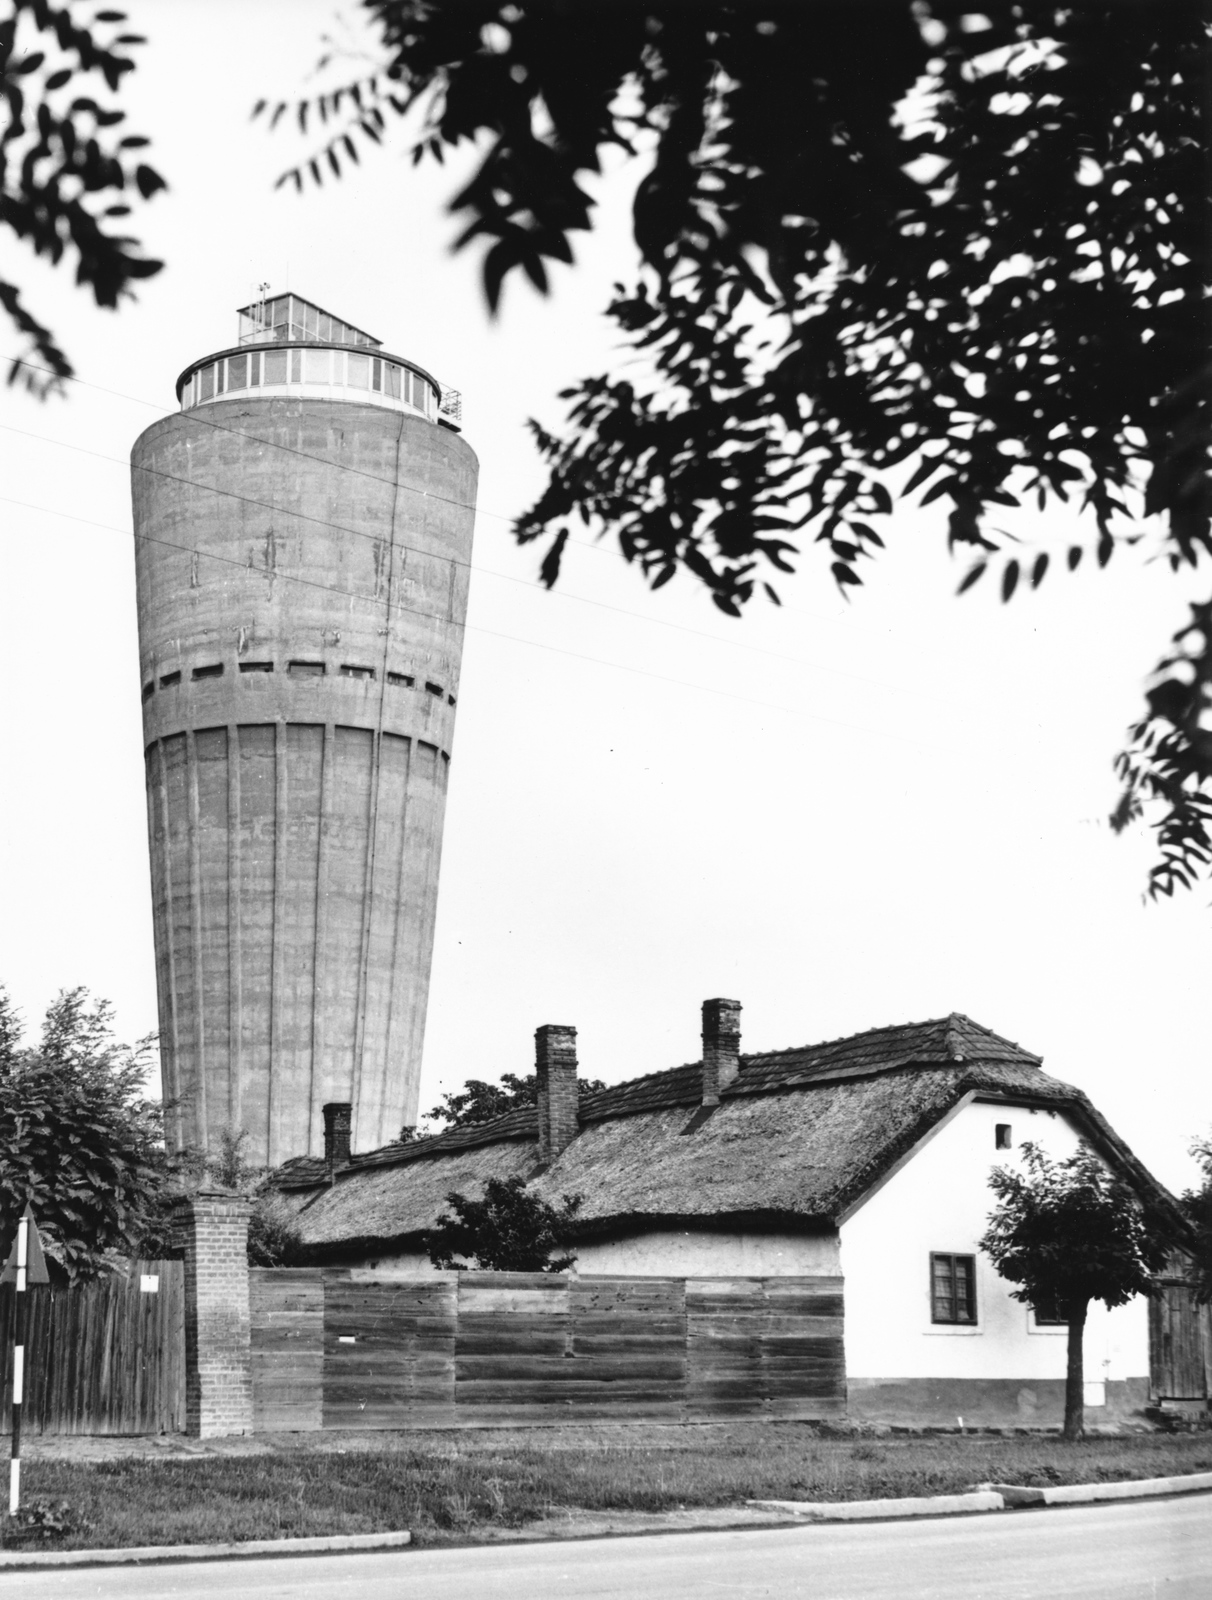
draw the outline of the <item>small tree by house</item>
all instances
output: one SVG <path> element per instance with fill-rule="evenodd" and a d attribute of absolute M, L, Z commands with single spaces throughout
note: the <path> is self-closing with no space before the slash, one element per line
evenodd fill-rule
<path fill-rule="evenodd" d="M 1002 1277 L 1019 1285 L 1011 1297 L 1033 1306 L 1058 1306 L 1068 1325 L 1064 1437 L 1074 1441 L 1084 1434 L 1083 1334 L 1090 1302 L 1098 1299 L 1111 1309 L 1137 1296 L 1155 1294 L 1153 1275 L 1163 1267 L 1171 1241 L 1169 1228 L 1082 1142 L 1073 1156 L 1056 1162 L 1034 1143 L 1023 1144 L 1024 1173 L 998 1167 L 990 1174 L 990 1185 L 1000 1202 L 980 1243 Z"/>
<path fill-rule="evenodd" d="M 443 1214 L 427 1237 L 427 1250 L 431 1261 L 436 1268 L 466 1270 L 472 1265 L 488 1271 L 557 1273 L 569 1269 L 577 1259 L 573 1253 L 553 1254 L 570 1244 L 572 1224 L 582 1202 L 580 1196 L 564 1195 L 558 1208 L 527 1191 L 523 1177 L 517 1176 L 508 1179 L 488 1178 L 482 1199 L 471 1199 L 454 1190 L 445 1197 L 454 1214 Z"/>

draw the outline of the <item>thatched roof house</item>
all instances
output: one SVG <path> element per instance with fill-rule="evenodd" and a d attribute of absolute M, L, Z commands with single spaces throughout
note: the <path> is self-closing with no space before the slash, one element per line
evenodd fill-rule
<path fill-rule="evenodd" d="M 581 1095 L 577 1086 L 574 1029 L 549 1026 L 537 1032 L 538 1105 L 475 1126 L 351 1156 L 346 1107 L 328 1107 L 330 1134 L 325 1160 L 299 1159 L 279 1170 L 276 1184 L 295 1215 L 309 1259 L 359 1278 L 417 1279 L 432 1273 L 424 1242 L 453 1190 L 476 1198 L 489 1178 L 519 1177 L 545 1199 L 581 1196 L 576 1247 L 579 1282 L 685 1281 L 685 1292 L 776 1297 L 811 1279 L 810 1293 L 843 1291 L 846 1393 L 851 1414 L 891 1421 L 1043 1421 L 1061 1413 L 1066 1335 L 1054 1312 L 1015 1301 L 978 1246 L 994 1201 L 988 1183 L 991 1166 L 1016 1162 L 1028 1140 L 1062 1159 L 1084 1140 L 1154 1208 L 1183 1230 L 1177 1206 L 1080 1090 L 1045 1074 L 1039 1057 L 959 1014 L 783 1051 L 741 1055 L 737 1002 L 709 1001 L 703 1006 L 703 1060 Z M 1151 1392 L 1149 1307 L 1140 1299 L 1111 1312 L 1095 1305 L 1086 1327 L 1087 1401 L 1110 1418 L 1140 1409 L 1167 1382 L 1156 1359 Z M 763 1361 L 752 1329 L 736 1335 L 749 1360 Z"/>
<path fill-rule="evenodd" d="M 544 1157 L 540 1123 L 550 1114 L 547 1102 L 481 1124 L 351 1157 L 330 1172 L 323 1159 L 299 1159 L 280 1170 L 279 1187 L 296 1204 L 305 1247 L 314 1258 L 335 1261 L 418 1254 L 450 1191 L 478 1194 L 487 1178 L 521 1175 L 552 1201 L 567 1193 L 581 1195 L 579 1233 L 584 1242 L 652 1228 L 774 1227 L 799 1232 L 831 1231 L 960 1105 L 972 1100 L 1065 1112 L 1093 1144 L 1163 1206 L 1173 1204 L 1082 1092 L 1043 1073 L 1040 1058 L 958 1013 L 939 1020 L 883 1028 L 811 1046 L 737 1057 L 714 1103 L 704 1106 L 704 1065 L 696 1062 L 642 1077 L 579 1098 L 575 1128 Z"/>

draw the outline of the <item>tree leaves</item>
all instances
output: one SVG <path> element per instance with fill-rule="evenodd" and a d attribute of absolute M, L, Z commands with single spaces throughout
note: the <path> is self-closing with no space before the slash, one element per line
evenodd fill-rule
<path fill-rule="evenodd" d="M 553 587 L 558 578 L 562 557 L 569 535 L 569 530 L 566 525 L 558 530 L 554 539 L 544 556 L 540 569 L 540 580 L 548 588 Z"/>
<path fill-rule="evenodd" d="M 167 187 L 165 180 L 153 169 L 145 164 L 141 164 L 136 167 L 135 174 L 135 182 L 140 194 L 144 199 L 148 199 L 158 191 Z M 140 276 L 149 275 L 141 272 Z"/>
<path fill-rule="evenodd" d="M 995 1167 L 988 1180 L 999 1202 L 979 1243 L 1001 1276 L 1019 1285 L 1012 1298 L 1031 1304 L 1099 1300 L 1109 1307 L 1125 1304 L 1131 1297 L 1156 1293 L 1153 1277 L 1161 1269 L 1182 1225 L 1152 1209 L 1083 1142 L 1073 1156 L 1056 1162 L 1034 1143 L 1023 1144 L 1024 1172 Z"/>
<path fill-rule="evenodd" d="M 18 1020 L 5 992 L 0 988 L 0 1242 L 9 1240 L 26 1201 L 30 1202 L 53 1255 L 74 1279 L 102 1271 L 108 1254 L 134 1254 L 146 1225 L 153 1219 L 168 1177 L 159 1106 L 143 1098 L 151 1060 L 152 1040 L 131 1050 L 114 1042 L 111 1009 L 104 1001 L 92 1003 L 83 988 L 62 992 L 47 1011 L 39 1049 L 20 1050 Z"/>
<path fill-rule="evenodd" d="M 563 0 L 471 0 L 459 5 L 369 0 L 383 45 L 376 72 L 309 102 L 321 120 L 348 118 L 326 148 L 416 107 L 425 118 L 414 161 L 471 140 L 483 154 L 451 206 L 467 220 L 458 245 L 482 244 L 484 293 L 494 310 L 514 272 L 545 289 L 549 262 L 571 260 L 570 236 L 593 225 L 585 184 L 612 151 L 645 151 L 651 163 L 633 202 L 636 271 L 607 307 L 627 346 L 626 378 L 591 375 L 570 390 L 563 433 L 532 426 L 548 484 L 514 526 L 517 540 L 551 547 L 571 517 L 614 538 L 654 587 L 682 568 L 705 584 L 721 611 L 738 616 L 773 568 L 815 543 L 844 592 L 860 584 L 857 556 L 880 548 L 871 519 L 890 516 L 901 468 L 907 496 L 948 504 L 948 541 L 995 556 L 1007 537 L 988 523 L 989 507 L 1081 501 L 1101 568 L 1146 512 L 1162 520 L 1161 553 L 1177 567 L 1211 554 L 1203 95 L 1208 28 L 1200 0 L 1169 0 L 1165 6 L 988 4 L 980 30 L 944 0 L 868 0 L 857 54 L 853 7 L 788 0 L 623 0 L 571 7 Z M 1001 564 L 1002 599 L 1044 580 L 1050 552 Z M 761 534 L 767 515 L 786 518 L 778 540 Z M 932 175 L 912 175 L 921 156 L 931 157 Z M 992 563 L 971 566 L 961 592 Z"/>
<path fill-rule="evenodd" d="M 503 1180 L 492 1176 L 485 1182 L 483 1198 L 475 1200 L 453 1190 L 445 1198 L 456 1214 L 444 1213 L 426 1238 L 426 1250 L 434 1266 L 440 1269 L 464 1269 L 472 1262 L 482 1270 L 551 1273 L 566 1270 L 575 1263 L 576 1255 L 568 1254 L 553 1258 L 552 1253 L 568 1244 L 582 1197 L 565 1195 L 557 1208 L 527 1190 L 525 1178 L 517 1176 Z"/>
<path fill-rule="evenodd" d="M 440 1125 L 440 1132 L 481 1125 L 509 1112 L 537 1106 L 538 1099 L 537 1076 L 534 1072 L 521 1077 L 512 1073 L 503 1073 L 499 1084 L 491 1084 L 482 1080 L 468 1079 L 461 1091 L 446 1092 L 428 1115 L 429 1120 Z M 606 1088 L 600 1080 L 578 1079 L 580 1093 L 594 1093 Z"/>
<path fill-rule="evenodd" d="M 137 241 L 108 230 L 107 223 L 129 215 L 129 206 L 108 204 L 108 194 L 133 186 L 145 201 L 167 185 L 146 162 L 127 168 L 126 152 L 147 146 L 148 140 L 132 135 L 109 143 L 101 135 L 125 121 L 124 112 L 104 107 L 88 94 L 74 96 L 64 113 L 48 101 L 77 77 L 96 73 L 112 93 L 134 63 L 118 49 L 145 42 L 139 34 L 118 34 L 105 43 L 96 36 L 96 26 L 122 24 L 126 16 L 113 10 L 96 13 L 90 28 L 78 25 L 70 8 L 43 0 L 10 0 L 10 18 L 0 25 L 0 221 L 35 252 L 57 264 L 69 249 L 76 257 L 75 281 L 89 287 L 98 306 L 113 308 L 130 293 L 132 283 L 160 271 L 162 263 L 137 254 Z M 8 383 L 21 382 L 32 392 L 44 396 L 73 374 L 69 360 L 50 332 L 23 307 L 16 286 L 0 284 L 0 303 L 42 370 L 18 358 L 9 369 Z M 53 63 L 46 50 L 16 56 L 17 23 L 24 20 L 55 43 L 60 60 Z"/>
<path fill-rule="evenodd" d="M 1151 899 L 1167 898 L 1208 875 L 1212 862 L 1212 734 L 1205 725 L 1212 709 L 1212 601 L 1191 606 L 1191 619 L 1174 637 L 1172 650 L 1160 663 L 1146 697 L 1148 712 L 1130 731 L 1131 744 L 1117 758 L 1115 767 L 1123 788 L 1109 822 L 1117 833 L 1144 814 L 1154 815 L 1160 855 L 1150 872 L 1147 893 Z"/>

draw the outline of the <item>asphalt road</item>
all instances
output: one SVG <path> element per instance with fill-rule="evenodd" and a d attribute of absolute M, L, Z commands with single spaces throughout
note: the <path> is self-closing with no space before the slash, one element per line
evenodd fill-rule
<path fill-rule="evenodd" d="M 2 1600 L 83 1600 L 87 1597 L 190 1600 L 556 1600 L 738 1600 L 742 1597 L 809 1597 L 813 1600 L 1051 1600 L 1055 1597 L 1088 1597 L 1092 1600 L 1208 1600 L 1212 1595 L 1212 1496 L 1198 1495 L 1175 1500 L 1000 1513 L 913 1523 L 833 1525 L 360 1555 L 0 1574 Z"/>

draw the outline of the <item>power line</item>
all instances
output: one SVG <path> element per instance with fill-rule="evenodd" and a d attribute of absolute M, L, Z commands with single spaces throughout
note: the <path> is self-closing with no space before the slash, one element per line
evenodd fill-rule
<path fill-rule="evenodd" d="M 415 493 L 422 493 L 433 499 L 467 509 L 467 504 L 431 491 L 420 490 L 414 485 L 397 485 L 391 480 L 381 478 L 377 475 L 344 463 L 334 463 L 329 458 L 312 454 L 274 440 L 269 440 L 247 430 L 235 428 L 215 420 L 211 416 L 201 414 L 207 407 L 198 406 L 189 408 L 190 418 L 217 431 L 225 432 L 240 438 L 252 438 L 273 448 L 344 471 L 367 478 L 371 481 L 391 484 Z M 182 410 L 167 410 L 160 404 L 141 397 L 136 397 L 87 381 L 73 374 L 68 381 L 155 411 L 162 419 L 185 414 Z M 481 515 L 512 525 L 517 521 L 516 515 L 498 512 L 478 504 L 471 508 Z M 580 549 L 584 549 L 597 554 L 608 554 L 607 548 L 598 541 L 569 538 L 569 543 Z M 8 357 L 9 360 L 49 376 L 59 376 L 49 370 L 15 357 Z M 799 607 L 787 608 L 798 614 L 818 620 L 823 620 L 819 614 L 808 612 Z M 658 619 L 649 619 L 638 613 L 623 610 L 622 613 L 667 626 L 680 626 L 662 622 Z M 117 457 L 102 458 L 116 461 Z M 39 435 L 30 435 L 34 437 L 48 437 Z M 576 600 L 583 597 L 570 596 Z M 525 580 L 512 579 L 521 582 Z"/>
<path fill-rule="evenodd" d="M 557 588 L 551 591 L 556 597 L 724 646 L 900 694 L 913 694 L 911 690 L 842 669 L 795 657 L 741 640 L 726 639 L 703 630 L 641 613 Z M 199 414 L 204 408 L 191 408 L 190 419 L 239 438 L 250 438 L 286 453 L 378 483 L 477 514 L 512 523 L 516 519 L 410 484 L 399 483 L 353 466 L 316 455 L 242 429 L 236 429 Z M 221 489 L 151 467 L 138 467 L 139 471 L 354 537 L 381 543 L 379 536 L 326 519 L 316 517 L 233 491 Z M 126 468 L 126 460 L 0 422 L 2 429 Z M 533 582 L 450 556 L 439 557 L 472 572 L 534 590 Z M 158 411 L 163 418 L 185 413 L 169 412 L 151 402 L 74 378 L 70 381 Z M 431 557 L 435 552 L 393 541 L 396 548 Z M 603 545 L 572 540 L 578 547 L 605 553 Z"/>
<path fill-rule="evenodd" d="M 245 430 L 232 427 L 204 414 L 210 407 L 199 405 L 188 409 L 189 418 L 218 432 L 228 433 L 241 438 L 255 438 L 258 442 L 292 455 L 344 471 L 374 482 L 396 487 L 512 524 L 517 518 L 477 505 L 473 505 L 412 485 L 402 484 L 348 464 L 333 462 L 330 458 L 319 456 Z M 163 419 L 186 414 L 183 410 L 168 410 L 155 402 L 97 385 L 72 375 L 69 381 L 153 410 Z M 8 358 L 37 371 L 53 376 L 49 370 L 15 358 Z M 579 547 L 600 552 L 602 547 L 594 542 L 574 541 Z M 118 458 L 100 456 L 99 458 L 117 462 Z M 48 436 L 31 434 L 30 437 L 47 438 Z M 250 391 L 248 398 L 255 398 Z"/>
<path fill-rule="evenodd" d="M 867 737 L 888 738 L 921 745 L 919 740 L 903 740 L 897 734 L 875 733 L 859 725 L 777 704 L 714 686 L 698 684 L 493 629 L 477 624 L 459 622 L 384 599 L 282 572 L 274 572 L 274 578 L 384 608 L 391 612 L 413 615 L 451 627 L 510 642 L 690 690 L 730 699 L 780 713 L 862 733 Z M 156 545 L 248 571 L 247 564 L 239 559 L 201 550 L 189 545 L 142 534 L 31 502 L 0 495 L 0 503 L 7 503 L 133 538 L 138 542 Z"/>

